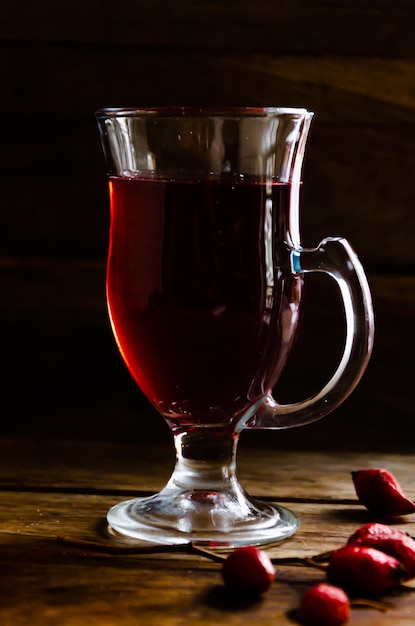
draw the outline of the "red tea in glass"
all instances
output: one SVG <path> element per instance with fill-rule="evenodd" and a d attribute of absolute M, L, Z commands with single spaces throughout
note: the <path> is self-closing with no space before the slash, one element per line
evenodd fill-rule
<path fill-rule="evenodd" d="M 373 313 L 368 285 L 361 264 L 347 241 L 340 238 L 325 238 L 316 249 L 302 249 L 299 228 L 299 194 L 303 156 L 312 114 L 305 109 L 276 108 L 207 110 L 190 108 L 140 109 L 103 109 L 96 114 L 108 165 L 111 221 L 107 277 L 107 294 L 112 327 L 121 353 L 137 384 L 170 426 L 176 449 L 176 465 L 168 484 L 156 495 L 119 503 L 108 512 L 107 519 L 113 530 L 128 536 L 164 544 L 196 542 L 225 547 L 261 544 L 289 537 L 300 525 L 297 516 L 285 507 L 259 502 L 247 496 L 237 479 L 235 457 L 239 433 L 245 428 L 288 428 L 312 422 L 336 408 L 356 386 L 367 365 L 373 343 Z M 287 361 L 296 332 L 303 281 L 308 272 L 324 272 L 337 283 L 344 305 L 346 332 L 344 350 L 334 375 L 316 395 L 286 406 L 278 403 L 271 393 Z"/>
<path fill-rule="evenodd" d="M 164 416 L 177 425 L 231 424 L 274 386 L 285 362 L 296 329 L 302 278 L 290 273 L 288 252 L 284 240 L 284 228 L 289 212 L 290 184 L 275 182 L 267 184 L 255 179 L 225 177 L 175 180 L 133 177 L 128 178 L 114 177 L 109 180 L 111 208 L 111 244 L 108 265 L 107 289 L 110 314 L 118 344 L 131 373 L 147 397 Z"/>

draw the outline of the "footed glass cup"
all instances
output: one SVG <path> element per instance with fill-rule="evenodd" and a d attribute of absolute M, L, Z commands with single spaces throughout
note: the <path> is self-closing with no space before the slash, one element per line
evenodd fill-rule
<path fill-rule="evenodd" d="M 195 542 L 222 547 L 263 544 L 286 538 L 298 530 L 298 516 L 284 507 L 256 501 L 247 495 L 236 478 L 235 456 L 239 434 L 244 429 L 283 429 L 314 422 L 337 407 L 356 386 L 366 367 L 373 344 L 373 315 L 369 287 L 360 262 L 347 241 L 341 238 L 325 238 L 316 249 L 301 248 L 299 226 L 299 194 L 303 157 L 312 113 L 304 109 L 276 108 L 206 110 L 195 108 L 153 109 L 113 108 L 99 110 L 96 115 L 108 167 L 111 218 L 107 278 L 107 298 L 113 332 L 126 365 L 144 394 L 168 423 L 175 441 L 176 465 L 168 484 L 155 496 L 129 500 L 113 507 L 108 514 L 109 527 L 125 536 L 165 544 Z M 324 272 L 337 283 L 345 311 L 345 341 L 338 367 L 323 389 L 313 396 L 292 404 L 280 404 L 271 394 L 289 357 L 297 327 L 304 276 L 309 272 Z"/>

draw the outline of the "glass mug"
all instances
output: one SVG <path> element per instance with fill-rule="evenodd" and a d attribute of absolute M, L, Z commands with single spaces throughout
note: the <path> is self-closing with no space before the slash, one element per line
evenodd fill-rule
<path fill-rule="evenodd" d="M 313 113 L 301 108 L 236 108 L 216 110 L 183 107 L 166 109 L 106 108 L 95 113 L 108 166 L 111 220 L 107 276 L 107 297 L 111 324 L 120 352 L 141 391 L 167 421 L 175 441 L 176 465 L 168 484 L 156 495 L 122 502 L 111 509 L 106 517 L 111 528 L 123 535 L 164 544 L 200 543 L 226 547 L 261 544 L 286 538 L 296 531 L 300 523 L 293 511 L 249 498 L 237 480 L 235 455 L 239 434 L 244 429 L 283 429 L 310 423 L 335 409 L 356 386 L 365 369 L 372 349 L 374 326 L 370 292 L 362 266 L 345 238 L 325 238 L 316 249 L 301 248 L 299 226 L 299 194 L 303 156 Z M 311 397 L 292 404 L 279 404 L 271 393 L 286 363 L 296 333 L 304 276 L 309 272 L 324 272 L 336 281 L 343 299 L 346 329 L 344 349 L 336 371 L 323 389 Z"/>

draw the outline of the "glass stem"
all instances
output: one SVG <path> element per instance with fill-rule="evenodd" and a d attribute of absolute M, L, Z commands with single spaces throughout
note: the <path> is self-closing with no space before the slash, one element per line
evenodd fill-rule
<path fill-rule="evenodd" d="M 176 451 L 176 465 L 168 486 L 181 490 L 196 492 L 220 492 L 232 490 L 237 484 L 236 471 L 236 452 L 239 435 L 225 430 L 204 428 L 174 435 Z"/>

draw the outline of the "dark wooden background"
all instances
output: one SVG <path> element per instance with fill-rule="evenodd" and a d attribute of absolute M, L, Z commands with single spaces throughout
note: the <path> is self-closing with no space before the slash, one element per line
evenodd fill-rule
<path fill-rule="evenodd" d="M 279 446 L 414 449 L 415 437 L 413 428 L 415 275 L 415 5 L 412 0 L 256 0 L 210 0 L 190 2 L 79 0 L 2 0 L 0 27 L 0 138 L 1 227 L 0 232 L 1 410 L 0 436 L 137 441 L 169 436 L 166 427 L 140 394 L 117 353 L 108 323 L 105 305 L 105 265 L 108 219 L 105 167 L 93 114 L 97 108 L 109 105 L 283 105 L 308 107 L 316 112 L 305 163 L 302 208 L 303 246 L 314 246 L 328 234 L 348 237 L 367 270 L 373 293 L 377 327 L 374 355 L 360 386 L 340 409 L 319 423 L 305 428 L 266 435 L 266 442 Z M 307 310 L 294 355 L 278 391 L 280 398 L 300 397 L 316 389 L 334 363 L 339 349 L 341 319 L 332 287 L 311 278 L 307 285 Z M 246 440 L 259 440 L 261 433 L 246 433 Z"/>

